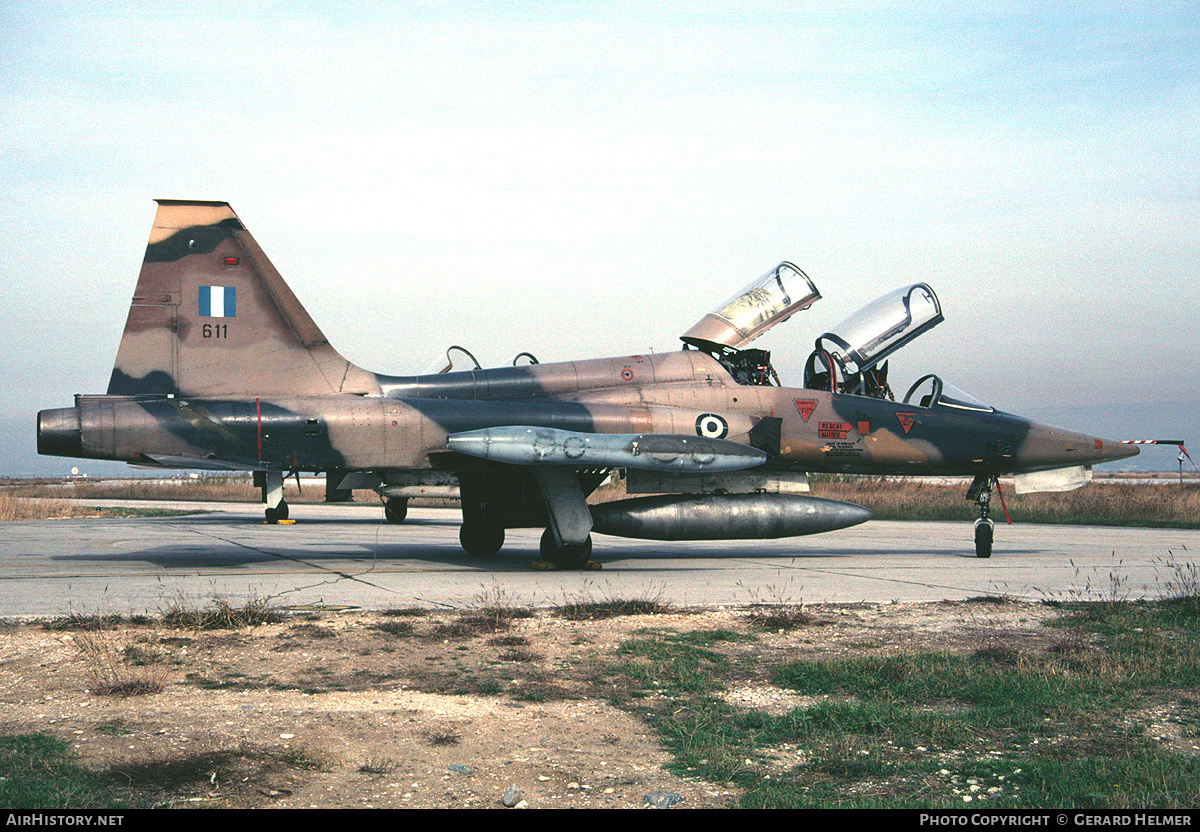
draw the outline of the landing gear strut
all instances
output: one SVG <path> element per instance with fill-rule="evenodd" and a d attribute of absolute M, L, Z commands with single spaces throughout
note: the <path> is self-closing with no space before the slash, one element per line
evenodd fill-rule
<path fill-rule="evenodd" d="M 583 569 L 588 562 L 592 551 L 592 541 L 590 536 L 593 520 L 585 499 L 581 482 L 575 472 L 564 468 L 540 467 L 533 470 L 546 505 L 549 524 L 540 541 L 540 551 L 542 559 L 549 562 L 559 569 Z"/>
<path fill-rule="evenodd" d="M 491 557 L 499 552 L 505 541 L 505 525 L 502 508 L 503 498 L 494 482 L 482 477 L 461 476 L 460 482 L 463 522 L 459 532 L 460 544 L 467 555 L 474 557 Z"/>
<path fill-rule="evenodd" d="M 260 487 L 264 506 L 265 523 L 273 525 L 288 519 L 288 505 L 283 499 L 283 473 L 276 471 L 255 471 L 253 477 L 254 485 Z"/>
<path fill-rule="evenodd" d="M 967 499 L 973 499 L 980 509 L 980 517 L 975 523 L 975 548 L 977 558 L 990 558 L 992 552 L 994 532 L 994 522 L 990 517 L 990 499 L 992 487 L 995 480 L 994 476 L 977 475 L 974 480 L 967 494 Z"/>

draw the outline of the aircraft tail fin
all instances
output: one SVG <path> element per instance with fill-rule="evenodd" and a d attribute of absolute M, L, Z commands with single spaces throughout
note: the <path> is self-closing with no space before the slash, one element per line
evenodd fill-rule
<path fill-rule="evenodd" d="M 241 395 L 315 395 L 335 393 L 379 393 L 374 375 L 350 363 L 332 347 L 227 202 L 160 200 L 108 389 L 110 395 L 236 396 Z"/>

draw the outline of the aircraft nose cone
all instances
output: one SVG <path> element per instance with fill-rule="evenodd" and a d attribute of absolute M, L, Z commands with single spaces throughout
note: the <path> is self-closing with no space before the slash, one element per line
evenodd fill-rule
<path fill-rule="evenodd" d="M 1104 450 L 1107 454 L 1104 461 L 1112 461 L 1127 458 L 1140 454 L 1140 449 L 1134 445 L 1124 443 L 1124 442 L 1112 440 L 1096 439 L 1099 450 Z"/>
<path fill-rule="evenodd" d="M 1089 465 L 1115 461 L 1137 455 L 1139 451 L 1136 447 L 1117 441 L 1074 432 L 1040 424 L 1032 424 L 1016 459 L 1021 466 L 1080 465 Z"/>

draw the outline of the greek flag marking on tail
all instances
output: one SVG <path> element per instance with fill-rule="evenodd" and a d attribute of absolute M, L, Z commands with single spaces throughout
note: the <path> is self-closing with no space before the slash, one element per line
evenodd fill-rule
<path fill-rule="evenodd" d="M 200 286 L 198 297 L 198 313 L 200 317 L 236 317 L 236 287 L 228 286 Z"/>

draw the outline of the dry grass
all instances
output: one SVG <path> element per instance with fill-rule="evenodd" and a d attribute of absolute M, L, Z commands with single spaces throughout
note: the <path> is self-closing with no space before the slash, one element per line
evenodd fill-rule
<path fill-rule="evenodd" d="M 360 765 L 358 771 L 365 774 L 390 774 L 397 768 L 398 764 L 394 758 L 388 757 L 378 757 L 380 758 L 369 757 Z"/>
<path fill-rule="evenodd" d="M 1013 522 L 1124 526 L 1158 526 L 1200 529 L 1200 482 L 1186 480 L 1183 486 L 1165 477 L 1160 485 L 1097 481 L 1070 492 L 1016 495 L 1009 484 L 1002 484 L 1004 499 Z M 232 502 L 258 502 L 260 493 L 244 476 L 212 476 L 174 481 L 153 480 L 76 481 L 64 484 L 9 485 L 0 490 L 0 520 L 38 520 L 95 515 L 94 507 L 73 504 L 70 500 L 110 499 Z M 967 483 L 945 485 L 920 479 L 814 475 L 812 495 L 861 504 L 871 509 L 878 520 L 961 520 L 976 516 L 977 508 L 965 499 Z M 323 488 L 311 486 L 298 493 L 293 481 L 285 482 L 285 496 L 289 503 L 320 502 L 324 497 Z M 594 504 L 627 497 L 623 481 L 598 489 L 587 500 Z M 375 504 L 378 498 L 368 490 L 354 493 L 356 503 Z M 1002 518 L 1004 510 L 998 495 L 993 494 L 993 516 Z M 428 505 L 455 506 L 457 501 L 439 500 Z"/>
<path fill-rule="evenodd" d="M 2 490 L 0 494 L 0 522 L 57 519 L 82 516 L 87 513 L 94 514 L 94 510 L 76 505 L 64 499 L 40 498 L 23 498 L 9 490 Z"/>
<path fill-rule="evenodd" d="M 164 689 L 169 675 L 168 670 L 161 667 L 149 668 L 140 662 L 131 666 L 126 659 L 139 653 L 133 646 L 115 640 L 105 633 L 95 632 L 77 632 L 72 637 L 74 643 L 87 667 L 89 690 L 94 695 L 112 697 L 124 697 L 159 693 Z"/>
<path fill-rule="evenodd" d="M 225 598 L 213 598 L 209 608 L 197 608 L 180 597 L 162 614 L 161 621 L 164 626 L 183 629 L 205 630 L 234 629 L 284 621 L 284 614 L 268 599 L 250 598 L 242 607 L 234 607 Z"/>
<path fill-rule="evenodd" d="M 415 633 L 415 629 L 412 623 L 405 621 L 385 621 L 375 625 L 375 629 L 393 636 L 402 637 L 407 637 L 411 636 Z"/>
<path fill-rule="evenodd" d="M 1200 486 L 1171 484 L 1154 485 L 1094 482 L 1070 492 L 1016 495 L 1010 486 L 1002 483 L 1004 501 L 1013 522 L 1062 523 L 1082 525 L 1200 527 Z M 975 515 L 975 506 L 965 499 L 967 484 L 943 485 L 915 479 L 856 477 L 814 478 L 813 495 L 862 504 L 871 509 L 877 519 L 959 520 Z M 1004 509 L 998 494 L 992 493 L 993 517 L 1003 517 Z"/>
<path fill-rule="evenodd" d="M 12 711 L 14 731 L 50 731 L 76 741 L 96 781 L 109 769 L 129 796 L 176 806 L 200 798 L 220 806 L 309 805 L 338 798 L 342 805 L 487 805 L 497 797 L 484 776 L 443 779 L 449 764 L 511 757 L 511 737 L 546 746 L 545 756 L 512 762 L 512 777 L 531 777 L 553 768 L 598 791 L 602 779 L 639 800 L 649 787 L 625 774 L 661 769 L 664 747 L 700 793 L 725 802 L 742 793 L 750 806 L 845 805 L 960 806 L 968 782 L 982 785 L 974 799 L 1005 810 L 1085 803 L 1094 808 L 1197 806 L 1196 628 L 1155 604 L 1092 605 L 1047 631 L 1048 607 L 986 596 L 967 603 L 924 605 L 811 605 L 811 614 L 839 622 L 792 635 L 754 631 L 739 608 L 702 611 L 688 621 L 567 624 L 547 610 L 509 632 L 448 646 L 423 637 L 462 613 L 433 611 L 406 619 L 358 612 L 335 616 L 338 640 L 276 648 L 276 642 L 301 632 L 291 624 L 254 634 L 156 632 L 141 626 L 115 634 L 103 658 L 129 666 L 146 648 L 163 646 L 159 667 L 171 664 L 173 677 L 210 679 L 171 687 L 173 707 L 147 718 L 144 700 L 118 699 L 80 711 L 70 696 L 86 685 L 88 665 L 77 660 L 43 680 L 44 637 L 32 631 L 4 696 L 30 705 Z M 194 718 L 210 711 L 212 689 L 237 690 L 237 725 Z M 401 690 L 454 697 L 406 711 L 377 706 Z M 407 804 L 366 774 L 431 782 Z M 417 637 L 397 650 L 372 625 L 388 621 L 415 624 Z M 602 701 L 614 703 L 661 733 L 643 744 L 612 707 L 592 707 Z M 531 702 L 577 701 L 546 743 L 549 709 Z M 1180 594 L 1197 585 L 1192 564 L 1166 563 Z M 305 747 L 279 748 L 280 729 L 303 724 Z M 788 584 L 759 592 L 798 607 L 802 588 Z M 512 605 L 494 591 L 478 599 L 484 609 Z M 165 728 L 157 745 L 122 736 Z M 506 718 L 504 731 L 474 730 L 497 714 Z M 297 710 L 279 707 L 281 691 L 294 692 Z M 317 781 L 301 773 L 322 766 L 329 776 Z M 954 616 L 930 626 L 931 611 Z M 396 748 L 416 749 L 402 760 Z"/>
<path fill-rule="evenodd" d="M 240 808 L 263 805 L 263 799 L 275 800 L 291 795 L 289 786 L 299 780 L 298 773 L 329 770 L 330 761 L 304 747 L 274 746 L 257 746 L 244 743 L 236 747 L 195 751 L 184 756 L 162 759 L 126 759 L 111 766 L 101 775 L 92 777 L 111 786 L 117 793 L 136 796 L 150 806 L 201 808 L 207 807 Z"/>
<path fill-rule="evenodd" d="M 153 479 L 73 480 L 62 482 L 34 481 L 7 481 L 0 495 L 62 503 L 69 500 L 113 499 L 159 501 L 242 502 L 260 502 L 261 494 L 248 475 L 232 474 L 173 479 Z M 284 480 L 284 495 L 287 502 L 295 504 L 324 502 L 325 489 L 319 484 L 298 488 L 294 480 Z M 372 490 L 353 491 L 354 501 L 376 505 L 379 499 Z M 12 519 L 46 519 L 38 517 Z"/>
<path fill-rule="evenodd" d="M 752 626 L 769 631 L 783 632 L 810 626 L 819 622 L 818 618 L 806 610 L 802 604 L 786 604 L 777 606 L 764 605 L 753 609 L 747 614 L 746 619 Z"/>
<path fill-rule="evenodd" d="M 1097 480 L 1071 492 L 1016 495 L 1010 481 L 1001 481 L 1003 497 L 1013 522 L 1052 523 L 1121 526 L 1157 526 L 1200 529 L 1200 482 L 1194 479 L 1186 480 L 1183 485 L 1168 477 L 1161 477 L 1161 485 Z M 979 510 L 965 498 L 969 481 L 949 485 L 917 478 L 852 475 L 813 475 L 812 496 L 861 504 L 871 509 L 876 520 L 954 520 L 973 519 Z M 627 497 L 623 481 L 597 489 L 587 500 L 592 505 Z M 992 493 L 992 516 L 1002 519 L 1004 510 L 999 494 Z"/>
<path fill-rule="evenodd" d="M 554 607 L 551 613 L 557 617 L 572 621 L 597 621 L 622 616 L 647 615 L 657 615 L 679 612 L 670 602 L 663 600 L 666 593 L 666 585 L 652 585 L 645 587 L 640 595 L 632 597 L 613 596 L 609 590 L 604 593 L 607 597 L 599 598 L 594 597 L 590 585 L 576 595 L 568 595 L 564 603 Z"/>
<path fill-rule="evenodd" d="M 5 491 L 21 497 L 81 500 L 102 499 L 213 501 L 228 502 L 258 501 L 260 495 L 248 476 L 218 476 L 171 480 L 156 479 L 152 480 L 132 479 L 110 480 L 77 480 L 56 484 L 35 484 L 13 487 Z M 297 501 L 294 484 L 286 498 L 290 501 Z M 315 498 L 323 498 L 323 491 Z M 315 492 L 320 489 L 308 489 Z"/>
<path fill-rule="evenodd" d="M 450 728 L 441 728 L 430 731 L 426 735 L 426 740 L 430 746 L 452 746 L 457 745 L 461 742 L 462 736 L 457 730 Z"/>
<path fill-rule="evenodd" d="M 544 660 L 545 656 L 532 650 L 525 648 L 511 648 L 501 652 L 498 656 L 498 660 L 508 662 L 536 662 Z"/>
<path fill-rule="evenodd" d="M 463 639 L 503 632 L 511 629 L 515 620 L 535 617 L 532 608 L 524 605 L 502 588 L 495 586 L 475 594 L 473 607 L 457 615 L 452 621 L 439 623 L 432 634 L 435 639 Z"/>
<path fill-rule="evenodd" d="M 1166 572 L 1167 576 L 1162 584 L 1163 590 L 1162 602 L 1190 618 L 1200 618 L 1200 565 L 1189 561 L 1179 562 L 1173 554 L 1161 562 L 1161 566 Z"/>
<path fill-rule="evenodd" d="M 435 628 L 434 637 L 438 639 L 453 638 L 469 638 L 510 630 L 515 619 L 532 617 L 532 611 L 506 607 L 485 607 L 477 610 L 461 614 L 453 620 L 439 625 Z"/>

